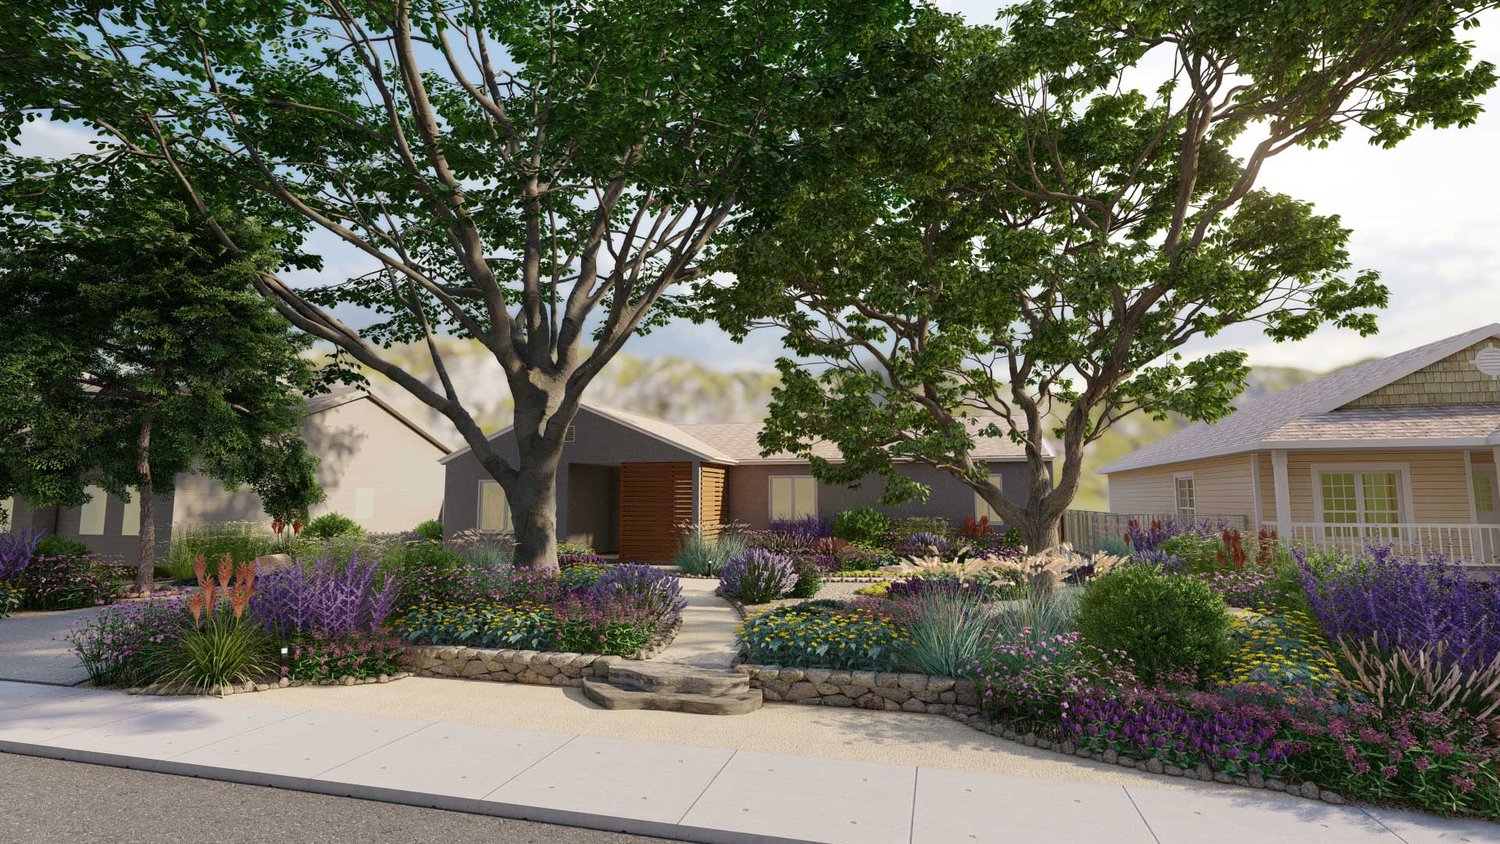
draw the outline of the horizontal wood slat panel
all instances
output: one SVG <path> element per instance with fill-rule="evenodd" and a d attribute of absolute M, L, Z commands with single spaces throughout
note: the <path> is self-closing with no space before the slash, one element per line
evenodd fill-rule
<path fill-rule="evenodd" d="M 717 538 L 722 529 L 726 510 L 727 482 L 727 470 L 723 466 L 704 464 L 700 470 L 700 528 L 705 538 Z"/>
<path fill-rule="evenodd" d="M 693 508 L 692 465 L 685 461 L 668 462 L 626 463 L 621 464 L 619 554 L 622 560 L 669 562 L 674 555 L 682 533 L 680 526 L 692 520 Z"/>

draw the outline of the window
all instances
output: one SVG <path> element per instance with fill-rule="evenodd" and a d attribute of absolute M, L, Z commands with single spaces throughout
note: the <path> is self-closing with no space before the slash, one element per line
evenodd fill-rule
<path fill-rule="evenodd" d="M 1496 479 L 1494 475 L 1488 474 L 1478 474 L 1473 477 L 1473 489 L 1475 508 L 1478 512 L 1487 513 L 1494 512 L 1496 508 Z M 1 506 L 6 502 L 0 502 Z"/>
<path fill-rule="evenodd" d="M 130 500 L 124 504 L 124 510 L 122 518 L 121 536 L 139 536 L 141 505 L 139 494 L 135 488 L 128 488 L 127 491 L 130 496 Z"/>
<path fill-rule="evenodd" d="M 1196 516 L 1196 504 L 1195 479 L 1192 474 L 1175 476 L 1175 511 L 1178 516 Z"/>
<path fill-rule="evenodd" d="M 571 443 L 576 441 L 576 431 L 575 426 L 570 424 L 566 427 L 563 440 L 566 443 Z"/>
<path fill-rule="evenodd" d="M 503 489 L 498 482 L 491 480 L 480 480 L 478 529 L 484 531 L 513 531 L 513 526 L 511 512 Z"/>
<path fill-rule="evenodd" d="M 974 495 L 975 520 L 988 519 L 989 525 L 996 525 L 1003 521 L 977 491 Z M 988 478 L 989 483 L 998 490 L 1003 490 L 1002 476 L 998 474 L 990 474 Z"/>
<path fill-rule="evenodd" d="M 1329 538 L 1394 538 L 1395 530 L 1378 527 L 1400 523 L 1402 518 L 1401 472 L 1391 470 L 1337 470 L 1319 472 L 1318 477 L 1319 503 L 1321 507 L 1321 521 L 1327 525 L 1324 531 Z"/>
<path fill-rule="evenodd" d="M 786 519 L 799 519 L 817 515 L 816 493 L 817 483 L 815 479 L 809 476 L 772 476 L 770 480 L 770 509 L 769 516 L 771 520 Z"/>
<path fill-rule="evenodd" d="M 354 519 L 372 519 L 375 514 L 375 490 L 371 488 L 357 488 L 354 512 Z"/>
<path fill-rule="evenodd" d="M 90 485 L 85 488 L 85 494 L 90 498 L 80 509 L 79 535 L 103 535 L 107 500 L 106 493 L 101 487 Z"/>

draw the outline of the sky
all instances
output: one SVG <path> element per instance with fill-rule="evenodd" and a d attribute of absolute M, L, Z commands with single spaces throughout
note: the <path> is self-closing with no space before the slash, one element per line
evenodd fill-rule
<path fill-rule="evenodd" d="M 1271 160 L 1263 170 L 1260 186 L 1312 202 L 1321 214 L 1337 214 L 1352 231 L 1351 256 L 1356 269 L 1377 269 L 1391 292 L 1390 306 L 1379 316 L 1380 334 L 1369 338 L 1327 328 L 1300 343 L 1270 343 L 1253 324 L 1233 328 L 1212 339 L 1199 339 L 1183 349 L 1189 356 L 1227 348 L 1246 349 L 1252 364 L 1290 366 L 1322 371 L 1371 357 L 1383 356 L 1500 320 L 1500 161 L 1500 92 L 1485 97 L 1486 112 L 1468 129 L 1424 130 L 1392 150 L 1378 150 L 1355 132 L 1324 150 L 1293 149 Z M 743 345 L 734 343 L 715 326 L 681 322 L 631 340 L 626 350 L 637 356 L 687 356 L 724 371 L 771 368 L 781 349 L 778 335 L 769 331 L 754 332 Z M 88 151 L 88 136 L 79 128 L 37 121 L 23 132 L 22 151 L 58 155 Z M 369 260 L 342 248 L 329 237 L 319 237 L 308 245 L 326 256 L 323 273 L 294 275 L 293 281 L 338 281 L 371 269 Z M 1468 34 L 1477 45 L 1479 57 L 1500 64 L 1500 15 L 1492 15 L 1480 29 Z M 979 23 L 993 20 L 996 4 L 979 0 L 941 0 L 939 5 Z"/>

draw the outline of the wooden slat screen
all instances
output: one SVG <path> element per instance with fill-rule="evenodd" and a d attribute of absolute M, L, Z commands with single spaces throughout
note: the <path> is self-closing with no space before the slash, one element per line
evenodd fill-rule
<path fill-rule="evenodd" d="M 693 495 L 691 462 L 671 462 L 622 463 L 620 477 L 620 509 L 619 556 L 622 561 L 669 562 L 675 554 L 682 532 L 682 526 L 691 522 L 693 517 Z"/>
<path fill-rule="evenodd" d="M 727 508 L 727 499 L 726 468 L 718 465 L 702 464 L 700 472 L 700 526 L 704 537 L 717 538 L 724 524 Z"/>

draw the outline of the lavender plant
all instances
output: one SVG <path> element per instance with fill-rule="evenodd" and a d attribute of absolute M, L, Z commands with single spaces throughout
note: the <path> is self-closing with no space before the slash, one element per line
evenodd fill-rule
<path fill-rule="evenodd" d="M 735 555 L 720 574 L 720 588 L 725 595 L 750 604 L 762 603 L 776 599 L 790 592 L 797 582 L 797 575 L 794 565 L 787 557 L 759 548 L 748 548 Z"/>
<path fill-rule="evenodd" d="M 375 634 L 384 627 L 401 593 L 399 580 L 393 576 L 380 574 L 378 562 L 355 559 L 346 565 L 334 565 L 324 557 L 309 565 L 299 565 L 259 575 L 249 607 L 249 615 L 267 630 L 279 636 L 311 636 L 328 639 Z"/>
<path fill-rule="evenodd" d="M 797 547 L 811 547 L 819 540 L 833 537 L 833 525 L 826 519 L 810 515 L 799 519 L 776 519 L 771 521 L 768 527 L 770 533 L 789 545 Z"/>
<path fill-rule="evenodd" d="M 1440 554 L 1419 558 L 1395 555 L 1389 548 L 1371 548 L 1368 558 L 1355 561 L 1310 558 L 1298 550 L 1295 555 L 1309 607 L 1332 640 L 1366 641 L 1378 638 L 1390 645 L 1417 651 L 1443 642 L 1445 661 L 1471 670 L 1483 668 L 1500 656 L 1500 589 L 1470 579 Z"/>
<path fill-rule="evenodd" d="M 669 623 L 679 617 L 686 604 L 679 580 L 671 574 L 645 564 L 620 564 L 607 567 L 589 591 L 603 600 L 621 596 L 631 596 L 650 611 L 653 617 L 665 623 Z"/>

